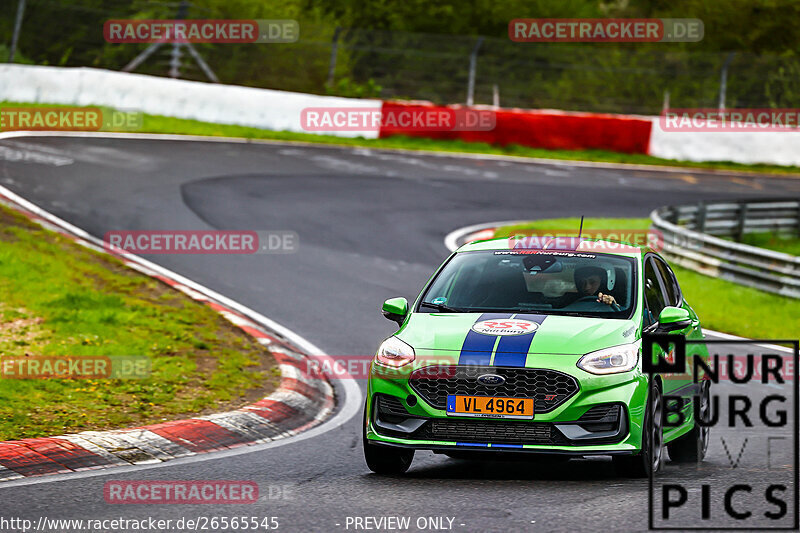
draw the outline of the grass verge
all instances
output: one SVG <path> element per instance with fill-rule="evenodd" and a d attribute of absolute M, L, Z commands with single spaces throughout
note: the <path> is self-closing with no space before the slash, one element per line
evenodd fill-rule
<path fill-rule="evenodd" d="M 800 256 L 800 238 L 786 234 L 766 232 L 753 233 L 745 234 L 739 242 L 749 245 L 789 254 L 791 255 Z"/>
<path fill-rule="evenodd" d="M 268 350 L 208 307 L 159 282 L 129 269 L 115 258 L 89 250 L 56 233 L 40 227 L 14 211 L 0 206 L 0 355 L 17 357 L 44 356 L 148 356 L 152 373 L 144 379 L 24 379 L 0 378 L 0 440 L 47 436 L 69 432 L 136 426 L 232 409 L 262 398 L 278 386 L 281 372 Z"/>
<path fill-rule="evenodd" d="M 672 266 L 686 299 L 698 314 L 704 328 L 751 338 L 797 338 L 800 334 L 800 300 L 781 296 L 743 286 L 727 281 L 703 275 L 684 268 Z M 523 230 L 546 230 L 575 228 L 575 236 L 580 223 L 580 218 L 564 218 L 540 220 L 525 224 L 498 228 L 494 236 L 505 237 Z M 651 220 L 644 218 L 637 219 L 615 218 L 591 218 L 584 221 L 584 229 L 640 230 L 649 228 Z"/>
<path fill-rule="evenodd" d="M 498 146 L 485 143 L 454 140 L 440 140 L 402 136 L 394 136 L 380 139 L 350 138 L 283 131 L 279 132 L 250 127 L 218 124 L 156 115 L 143 114 L 142 128 L 134 131 L 141 133 L 156 133 L 232 137 L 285 141 L 297 141 L 324 144 L 375 148 L 499 155 L 533 158 L 680 167 L 700 169 L 709 169 L 787 175 L 800 175 L 800 167 L 758 164 L 748 165 L 731 162 L 693 162 L 664 159 L 642 154 L 628 154 L 604 150 L 553 150 L 516 145 Z M 72 107 L 47 104 L 34 104 L 10 102 L 0 102 L 0 107 L 9 106 Z"/>

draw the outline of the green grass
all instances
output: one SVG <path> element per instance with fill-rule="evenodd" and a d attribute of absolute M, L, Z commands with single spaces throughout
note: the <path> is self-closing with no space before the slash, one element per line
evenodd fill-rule
<path fill-rule="evenodd" d="M 269 351 L 208 307 L 196 302 L 160 282 L 133 271 L 114 258 L 87 249 L 62 236 L 34 224 L 6 207 L 0 208 L 0 356 L 146 356 L 150 359 L 151 375 L 144 379 L 0 379 L 0 440 L 53 435 L 83 430 L 127 427 L 232 409 L 265 396 L 279 384 L 279 371 Z"/>
<path fill-rule="evenodd" d="M 628 154 L 604 150 L 552 150 L 515 145 L 499 146 L 478 142 L 466 142 L 458 140 L 441 140 L 402 136 L 394 136 L 380 139 L 348 138 L 307 133 L 279 132 L 243 126 L 215 124 L 193 120 L 154 115 L 143 114 L 142 128 L 137 132 L 231 137 L 283 141 L 290 141 L 387 149 L 485 154 L 535 158 L 681 167 L 701 169 L 711 169 L 789 175 L 800 175 L 800 167 L 757 164 L 748 165 L 731 162 L 693 162 L 664 159 L 642 154 Z M 46 104 L 31 104 L 8 102 L 0 102 L 0 106 L 32 106 L 63 107 Z"/>
<path fill-rule="evenodd" d="M 757 233 L 744 234 L 740 243 L 772 250 L 796 256 L 800 256 L 800 238 L 791 235 L 780 233 L 761 232 Z"/>
<path fill-rule="evenodd" d="M 716 278 L 709 277 L 684 268 L 672 266 L 686 299 L 698 314 L 704 328 L 752 338 L 784 338 L 797 339 L 800 335 L 800 300 L 761 291 Z M 563 218 L 534 221 L 530 223 L 498 228 L 495 237 L 505 237 L 526 230 L 547 230 L 575 228 L 575 236 L 580 222 L 580 218 Z M 584 229 L 619 229 L 642 230 L 650 227 L 650 219 L 594 218 L 584 220 Z"/>

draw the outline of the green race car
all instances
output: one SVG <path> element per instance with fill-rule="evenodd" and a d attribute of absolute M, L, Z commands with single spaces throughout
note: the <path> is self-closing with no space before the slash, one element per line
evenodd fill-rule
<path fill-rule="evenodd" d="M 410 309 L 404 297 L 385 301 L 383 315 L 399 324 L 401 329 L 382 343 L 370 368 L 363 428 L 364 455 L 371 471 L 400 474 L 408 469 L 418 448 L 457 457 L 491 453 L 521 452 L 573 456 L 610 455 L 621 474 L 640 477 L 660 470 L 664 446 L 673 461 L 699 461 L 708 447 L 708 431 L 694 417 L 707 415 L 709 400 L 708 380 L 694 380 L 689 367 L 681 374 L 650 375 L 642 371 L 642 333 L 669 333 L 702 340 L 699 319 L 682 295 L 673 271 L 654 250 L 615 242 L 560 237 L 531 242 L 496 239 L 466 244 L 453 253 L 433 276 Z M 683 398 L 682 405 L 671 400 L 683 414 L 683 423 L 675 412 L 665 417 L 666 396 Z M 688 344 L 689 355 L 708 357 L 703 344 Z"/>

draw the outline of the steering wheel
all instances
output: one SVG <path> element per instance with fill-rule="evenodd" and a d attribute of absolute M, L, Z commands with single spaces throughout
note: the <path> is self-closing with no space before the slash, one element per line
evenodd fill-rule
<path fill-rule="evenodd" d="M 601 302 L 597 302 L 599 296 L 595 295 L 587 295 L 589 296 L 584 296 L 575 301 L 576 303 L 579 302 L 584 302 L 593 301 L 599 303 L 603 303 Z"/>

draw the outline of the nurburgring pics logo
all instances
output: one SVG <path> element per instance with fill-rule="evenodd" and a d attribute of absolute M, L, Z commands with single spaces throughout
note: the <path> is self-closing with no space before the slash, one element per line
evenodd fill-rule
<path fill-rule="evenodd" d="M 798 340 L 767 339 L 701 340 L 668 333 L 644 333 L 642 341 L 643 371 L 653 380 L 658 373 L 662 379 L 664 413 L 662 418 L 665 434 L 691 421 L 694 429 L 668 445 L 670 462 L 657 477 L 651 471 L 649 482 L 649 530 L 699 530 L 798 530 L 800 506 L 797 496 L 800 461 L 798 453 L 798 382 L 794 374 L 800 356 Z M 678 462 L 694 463 L 694 470 L 689 470 Z M 654 431 L 651 418 L 646 431 Z M 778 351 L 789 351 L 792 356 L 782 355 Z"/>
<path fill-rule="evenodd" d="M 145 20 L 123 19 L 105 21 L 103 32 L 106 41 L 112 43 L 280 43 L 295 43 L 299 38 L 299 23 L 295 20 L 230 20 L 226 19 L 192 20 L 182 19 L 178 20 L 152 19 Z"/>
<path fill-rule="evenodd" d="M 387 109 L 363 107 L 346 108 L 342 107 L 314 107 L 306 108 L 301 111 L 301 126 L 305 131 L 322 132 L 359 132 L 380 131 L 384 129 L 394 129 L 406 131 L 431 132 L 462 131 L 492 131 L 496 125 L 496 114 L 493 110 L 466 108 L 442 108 L 428 109 L 421 106 L 410 109 Z"/>
<path fill-rule="evenodd" d="M 624 18 L 620 19 L 560 18 L 542 18 L 538 19 L 514 19 L 509 22 L 508 31 L 510 40 L 518 42 L 697 42 L 702 40 L 704 35 L 704 23 L 698 19 L 646 18 L 642 19 Z"/>
<path fill-rule="evenodd" d="M 717 108 L 677 108 L 663 111 L 659 119 L 660 128 L 664 131 L 690 131 L 709 132 L 713 131 L 744 132 L 764 132 L 769 131 L 792 132 L 800 132 L 800 109 L 783 108 L 779 109 L 725 109 L 721 110 Z"/>
<path fill-rule="evenodd" d="M 299 235 L 292 231 L 245 231 L 223 230 L 180 230 L 176 231 L 166 230 L 152 231 L 109 231 L 104 236 L 103 243 L 106 250 L 116 253 L 151 254 L 283 254 L 296 252 L 299 245 Z"/>

